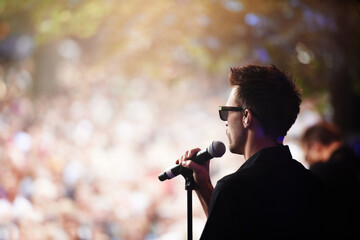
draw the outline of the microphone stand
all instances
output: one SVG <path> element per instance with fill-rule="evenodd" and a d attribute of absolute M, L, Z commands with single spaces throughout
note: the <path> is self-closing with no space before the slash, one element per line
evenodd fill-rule
<path fill-rule="evenodd" d="M 190 169 L 186 168 L 182 168 L 181 170 L 181 174 L 185 179 L 185 188 L 187 191 L 187 230 L 188 240 L 192 240 L 193 239 L 192 220 L 192 190 L 196 189 L 195 188 L 195 181 L 193 177 L 193 171 Z"/>

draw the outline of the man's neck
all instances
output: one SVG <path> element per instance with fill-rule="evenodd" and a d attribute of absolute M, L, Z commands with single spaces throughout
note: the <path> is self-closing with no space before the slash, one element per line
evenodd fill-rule
<path fill-rule="evenodd" d="M 257 137 L 251 138 L 250 136 L 245 146 L 244 155 L 245 160 L 249 159 L 254 154 L 262 149 L 272 147 L 280 146 L 281 144 L 275 139 L 273 139 L 265 136 L 261 138 L 255 138 Z"/>

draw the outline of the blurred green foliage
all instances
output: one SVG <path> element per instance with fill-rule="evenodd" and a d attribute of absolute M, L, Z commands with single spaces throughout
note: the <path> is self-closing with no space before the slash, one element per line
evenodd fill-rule
<path fill-rule="evenodd" d="M 270 0 L 266 1 L 254 0 L 200 0 L 196 1 L 184 0 L 169 1 L 165 0 L 135 1 L 113 0 L 1 0 L 0 5 L 0 19 L 8 23 L 12 32 L 29 32 L 33 37 L 37 48 L 63 38 L 71 38 L 79 42 L 84 47 L 84 58 L 90 64 L 105 64 L 111 60 L 116 59 L 120 68 L 127 74 L 133 75 L 141 74 L 162 80 L 176 81 L 189 74 L 207 73 L 210 81 L 216 81 L 219 75 L 228 71 L 229 66 L 249 63 L 264 64 L 274 64 L 292 73 L 303 89 L 305 98 L 330 92 L 330 101 L 334 109 L 334 120 L 346 131 L 360 129 L 360 117 L 357 111 L 360 94 L 359 80 L 360 74 L 359 42 L 360 36 L 360 2 L 355 0 L 336 1 L 286 0 Z M 163 73 L 166 68 L 176 69 L 176 74 L 167 75 Z M 351 122 L 342 119 L 354 118 Z"/>

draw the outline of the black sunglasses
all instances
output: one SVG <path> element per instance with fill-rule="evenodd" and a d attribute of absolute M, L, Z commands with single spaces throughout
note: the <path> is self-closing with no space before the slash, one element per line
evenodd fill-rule
<path fill-rule="evenodd" d="M 221 120 L 226 121 L 227 121 L 228 116 L 228 112 L 231 111 L 243 111 L 244 109 L 240 107 L 236 107 L 224 106 L 219 106 L 219 115 Z"/>

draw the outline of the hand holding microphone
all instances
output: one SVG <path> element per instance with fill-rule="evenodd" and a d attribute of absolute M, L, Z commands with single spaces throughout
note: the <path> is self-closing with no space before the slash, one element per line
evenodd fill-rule
<path fill-rule="evenodd" d="M 177 165 L 166 170 L 158 176 L 159 180 L 163 181 L 167 179 L 171 179 L 177 176 L 178 175 L 183 173 L 184 166 L 191 168 L 195 168 L 197 166 L 193 164 L 191 167 L 191 162 L 186 162 L 186 160 L 192 160 L 194 163 L 202 165 L 203 164 L 214 157 L 222 157 L 226 150 L 224 143 L 223 143 L 219 141 L 213 141 L 209 146 L 209 147 L 203 150 L 197 149 L 193 149 L 189 151 L 187 151 L 185 155 L 182 156 L 180 160 L 176 160 L 179 165 Z"/>

